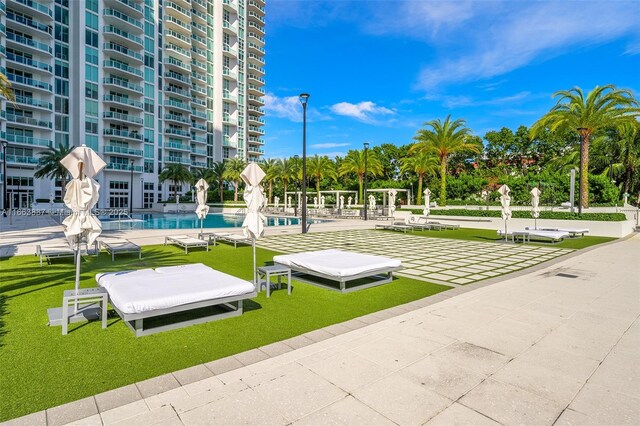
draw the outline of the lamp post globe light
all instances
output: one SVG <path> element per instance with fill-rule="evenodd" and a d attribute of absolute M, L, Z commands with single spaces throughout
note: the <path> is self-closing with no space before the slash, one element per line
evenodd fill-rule
<path fill-rule="evenodd" d="M 364 217 L 364 221 L 368 220 L 367 213 L 367 162 L 369 143 L 365 142 L 364 145 L 364 168 L 363 191 L 363 195 Z"/>
<path fill-rule="evenodd" d="M 6 154 L 8 143 L 5 139 L 1 143 L 3 150 L 3 207 L 3 217 L 7 217 L 7 208 L 8 204 L 7 195 L 7 185 L 6 162 Z"/>
<path fill-rule="evenodd" d="M 583 149 L 584 133 L 587 129 L 581 127 L 577 129 L 580 139 L 580 157 L 579 174 L 580 172 L 579 181 L 579 186 L 578 209 L 578 214 L 582 214 L 583 202 L 587 201 L 582 199 L 583 189 Z"/>
<path fill-rule="evenodd" d="M 133 177 L 134 165 L 134 161 L 133 158 L 130 162 L 130 181 L 129 202 L 129 214 L 131 217 L 132 213 L 133 193 Z"/>
<path fill-rule="evenodd" d="M 301 214 L 302 232 L 303 234 L 307 233 L 306 205 L 306 109 L 308 100 L 310 95 L 306 93 L 299 94 L 299 101 L 301 102 L 303 109 L 303 139 L 302 162 L 302 186 L 301 195 L 302 199 Z"/>

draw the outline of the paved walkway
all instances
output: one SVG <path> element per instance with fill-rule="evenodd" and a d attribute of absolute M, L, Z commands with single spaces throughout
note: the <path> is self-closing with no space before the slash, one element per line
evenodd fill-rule
<path fill-rule="evenodd" d="M 619 425 L 640 423 L 640 319 L 640 234 L 629 239 L 583 252 L 541 270 L 490 285 L 484 282 L 470 284 L 393 310 L 394 316 L 365 326 L 367 319 L 356 320 L 214 362 L 142 382 L 16 420 L 17 424 L 39 424 L 58 425 L 73 421 L 77 424 L 190 425 L 213 424 L 350 424 L 462 424 L 485 425 L 505 424 L 558 425 L 583 424 Z"/>

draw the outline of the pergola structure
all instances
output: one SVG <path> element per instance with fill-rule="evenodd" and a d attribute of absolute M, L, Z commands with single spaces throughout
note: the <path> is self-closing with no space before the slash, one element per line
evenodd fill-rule
<path fill-rule="evenodd" d="M 406 192 L 407 194 L 407 203 L 412 197 L 412 193 L 410 189 L 387 188 L 379 188 L 375 189 L 367 189 L 367 193 L 382 193 L 383 197 L 383 205 L 382 203 L 383 208 L 386 208 L 388 203 L 387 199 L 388 199 L 389 192 L 394 190 L 398 192 Z"/>
<path fill-rule="evenodd" d="M 358 191 L 356 190 L 325 190 L 320 192 L 321 196 L 324 194 L 334 195 L 336 202 L 337 206 L 339 199 L 341 195 L 346 194 L 356 194 L 356 199 Z M 289 195 L 297 198 L 297 205 L 301 205 L 301 199 L 302 193 L 299 191 L 287 191 L 285 194 L 285 200 L 288 200 Z M 307 192 L 307 197 L 313 198 L 318 193 L 315 191 L 311 192 Z M 289 201 L 284 201 L 286 205 Z M 355 206 L 355 202 L 351 205 Z M 317 203 L 319 204 L 320 199 Z M 287 207 L 292 207 L 290 206 L 287 205 Z M 309 205 L 307 203 L 307 208 Z"/>

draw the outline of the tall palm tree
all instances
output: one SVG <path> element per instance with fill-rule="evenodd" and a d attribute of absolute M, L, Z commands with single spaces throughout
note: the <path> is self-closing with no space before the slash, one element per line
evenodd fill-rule
<path fill-rule="evenodd" d="M 200 180 L 200 179 L 204 179 L 207 183 L 209 183 L 213 181 L 212 170 L 207 168 L 194 168 L 192 172 L 192 176 L 193 180 L 194 183 Z"/>
<path fill-rule="evenodd" d="M 39 178 L 47 177 L 55 181 L 60 178 L 62 187 L 62 197 L 64 198 L 66 187 L 66 183 L 68 176 L 68 170 L 59 162 L 70 153 L 74 149 L 69 144 L 62 142 L 57 147 L 51 146 L 44 151 L 39 153 L 40 158 L 39 160 L 38 167 L 35 172 L 34 177 Z"/>
<path fill-rule="evenodd" d="M 278 178 L 280 171 L 279 162 L 274 159 L 265 159 L 260 165 L 263 170 L 266 174 L 265 179 L 268 184 L 268 203 L 272 203 L 273 186 L 274 180 Z"/>
<path fill-rule="evenodd" d="M 226 161 L 220 162 L 214 162 L 210 170 L 211 174 L 211 179 L 217 183 L 218 192 L 220 199 L 220 203 L 224 203 L 224 185 L 225 177 Z"/>
<path fill-rule="evenodd" d="M 168 180 L 173 181 L 174 191 L 173 197 L 177 199 L 178 191 L 178 186 L 192 181 L 193 177 L 192 175 L 186 166 L 181 164 L 167 164 L 164 169 L 160 172 L 159 179 L 160 183 L 163 183 Z"/>
<path fill-rule="evenodd" d="M 283 197 L 286 201 L 286 195 L 288 184 L 298 180 L 299 169 L 296 162 L 294 158 L 284 158 L 279 160 L 279 178 L 281 179 L 283 186 Z"/>
<path fill-rule="evenodd" d="M 336 180 L 338 175 L 337 174 L 334 163 L 328 156 L 320 156 L 317 154 L 312 157 L 307 159 L 307 171 L 308 175 L 313 177 L 315 181 L 317 196 L 319 200 L 320 197 L 320 186 L 322 178 L 328 178 Z"/>
<path fill-rule="evenodd" d="M 338 171 L 341 176 L 352 173 L 357 175 L 359 183 L 359 190 L 358 199 L 364 203 L 363 194 L 363 183 L 365 172 L 365 159 L 364 150 L 350 150 L 342 161 Z M 367 175 L 376 176 L 382 176 L 384 169 L 382 163 L 376 152 L 372 150 L 367 150 Z"/>
<path fill-rule="evenodd" d="M 619 126 L 626 122 L 634 122 L 639 113 L 638 102 L 631 91 L 617 88 L 613 85 L 606 85 L 601 87 L 597 86 L 585 96 L 582 90 L 577 87 L 568 90 L 558 91 L 553 95 L 557 100 L 556 105 L 533 125 L 530 131 L 531 136 L 534 137 L 546 127 L 553 131 L 560 129 L 569 129 L 578 133 L 582 141 L 580 180 L 581 187 L 580 202 L 581 207 L 588 207 L 589 144 L 593 135 L 602 130 Z"/>
<path fill-rule="evenodd" d="M 422 152 L 431 153 L 438 157 L 440 164 L 440 175 L 441 179 L 440 200 L 440 205 L 446 205 L 446 189 L 447 169 L 449 157 L 453 154 L 460 153 L 477 153 L 481 152 L 482 147 L 476 138 L 471 138 L 471 130 L 466 127 L 466 121 L 462 119 L 452 120 L 449 114 L 443 122 L 439 119 L 429 121 L 424 124 L 431 129 L 420 129 L 414 138 L 416 142 L 409 150 L 409 154 L 416 154 Z"/>
<path fill-rule="evenodd" d="M 634 177 L 637 178 L 638 170 L 640 170 L 640 123 L 626 123 L 617 130 L 613 140 L 607 140 L 605 149 L 614 156 L 615 162 L 604 169 L 602 174 L 606 176 L 610 174 L 623 177 L 624 179 L 622 187 L 624 193 L 631 193 L 634 189 Z"/>
<path fill-rule="evenodd" d="M 0 72 L 0 96 L 12 102 L 15 102 L 15 95 L 12 89 L 11 84 L 6 75 Z"/>
<path fill-rule="evenodd" d="M 245 159 L 235 157 L 226 161 L 224 176 L 225 178 L 233 183 L 234 187 L 234 202 L 238 202 L 238 192 L 240 180 L 240 176 L 246 165 Z"/>
<path fill-rule="evenodd" d="M 418 177 L 417 205 L 422 205 L 422 193 L 423 179 L 425 175 L 429 175 L 436 176 L 439 165 L 439 162 L 437 157 L 431 153 L 427 152 L 420 152 L 415 155 L 409 156 L 402 159 L 400 169 L 401 173 L 415 173 Z"/>

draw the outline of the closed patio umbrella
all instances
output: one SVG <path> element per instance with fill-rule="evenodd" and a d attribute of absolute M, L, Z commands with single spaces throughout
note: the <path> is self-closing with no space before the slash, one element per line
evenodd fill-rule
<path fill-rule="evenodd" d="M 424 202 L 425 206 L 423 212 L 424 217 L 428 217 L 430 213 L 430 198 L 431 192 L 427 187 L 423 192 L 424 198 Z"/>
<path fill-rule="evenodd" d="M 207 193 L 209 185 L 205 180 L 201 178 L 196 183 L 196 195 L 197 201 L 196 216 L 200 219 L 201 229 L 201 235 L 203 232 L 203 220 L 207 215 L 209 211 L 209 207 L 206 203 L 207 199 Z"/>
<path fill-rule="evenodd" d="M 265 218 L 261 212 L 267 201 L 260 183 L 265 178 L 265 172 L 255 163 L 250 163 L 242 172 L 240 176 L 246 185 L 243 197 L 247 207 L 247 213 L 242 225 L 245 236 L 252 239 L 253 257 L 253 264 L 254 286 L 258 289 L 257 283 L 256 266 L 256 256 L 255 245 L 256 239 L 260 238 L 264 234 Z"/>
<path fill-rule="evenodd" d="M 81 262 L 80 258 L 82 241 L 86 241 L 87 248 L 92 245 L 100 234 L 102 230 L 100 221 L 90 211 L 98 203 L 100 185 L 93 179 L 107 164 L 89 147 L 82 145 L 81 147 L 77 147 L 59 162 L 70 172 L 73 177 L 66 187 L 64 202 L 72 212 L 62 223 L 65 235 L 71 246 L 76 252 L 76 266 L 75 287 L 76 293 L 79 288 Z M 77 313 L 77 301 L 74 305 L 74 313 Z"/>
<path fill-rule="evenodd" d="M 498 191 L 501 195 L 500 200 L 502 208 L 501 209 L 501 215 L 504 221 L 505 231 L 505 241 L 507 241 L 507 221 L 511 219 L 512 213 L 510 209 L 510 189 L 506 184 L 499 187 Z"/>
<path fill-rule="evenodd" d="M 534 219 L 534 226 L 536 230 L 537 228 L 537 218 L 538 218 L 540 214 L 539 201 L 541 193 L 541 191 L 536 187 L 535 187 L 530 191 L 531 195 L 532 210 L 531 214 Z"/>
<path fill-rule="evenodd" d="M 389 193 L 389 207 L 390 215 L 393 216 L 395 212 L 396 208 L 396 201 L 397 191 L 393 188 Z"/>

